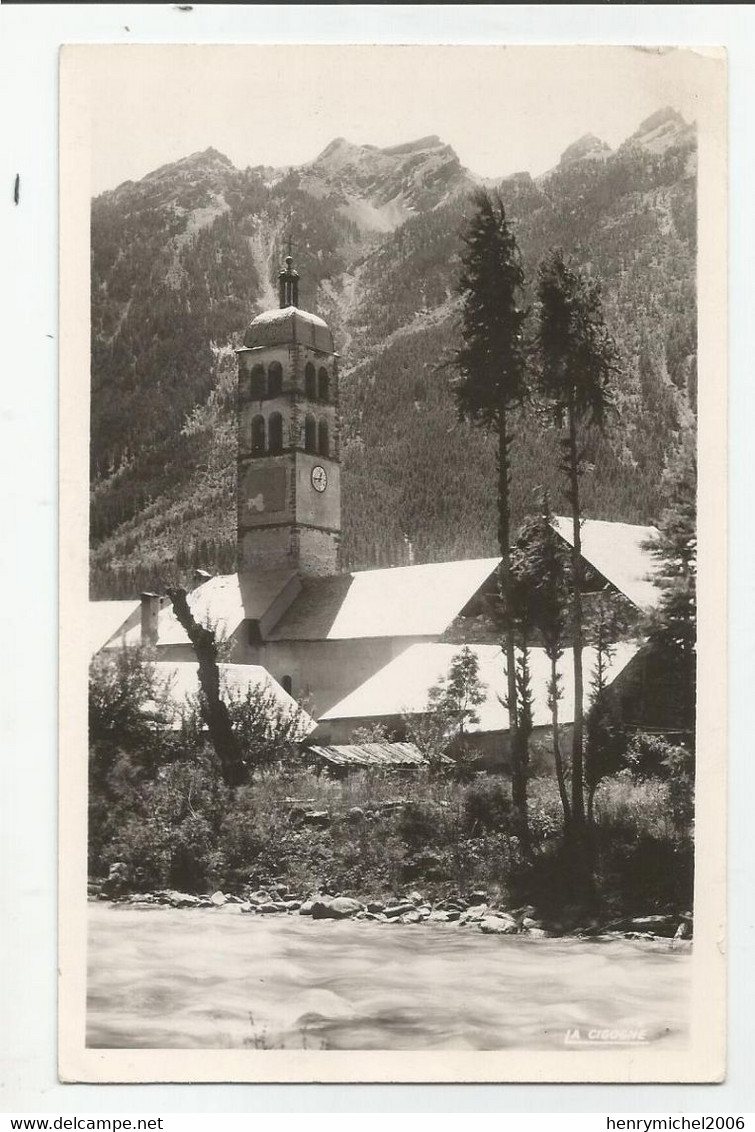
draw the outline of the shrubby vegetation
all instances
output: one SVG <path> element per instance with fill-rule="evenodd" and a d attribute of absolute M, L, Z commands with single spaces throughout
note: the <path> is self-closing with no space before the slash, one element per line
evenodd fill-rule
<path fill-rule="evenodd" d="M 199 722 L 197 705 L 188 704 L 178 731 L 162 726 L 172 713 L 165 683 L 156 679 L 147 654 L 127 649 L 96 659 L 91 670 L 89 837 L 89 874 L 102 878 L 116 861 L 125 863 L 132 892 L 176 888 L 198 894 L 220 889 L 241 894 L 264 883 L 282 882 L 304 896 L 320 891 L 376 899 L 417 887 L 430 898 L 482 889 L 509 906 L 532 904 L 540 915 L 565 930 L 638 912 L 681 911 L 692 905 L 692 806 L 693 770 L 689 753 L 652 736 L 635 736 L 624 757 L 622 771 L 603 780 L 596 789 L 592 835 L 593 873 L 588 889 L 575 888 L 570 848 L 563 838 L 563 816 L 556 781 L 549 777 L 529 781 L 528 812 L 531 843 L 526 852 L 517 834 L 508 779 L 438 763 L 412 773 L 365 770 L 338 781 L 305 766 L 303 754 L 292 744 L 292 720 L 269 712 L 258 696 L 230 702 L 239 731 L 258 743 L 252 756 L 247 749 L 247 781 L 233 790 L 226 785 L 217 759 Z M 327 814 L 326 823 L 309 824 L 306 815 L 313 811 Z M 459 735 L 446 731 L 446 749 L 452 752 Z M 259 744 L 261 713 L 265 716 L 266 738 Z"/>

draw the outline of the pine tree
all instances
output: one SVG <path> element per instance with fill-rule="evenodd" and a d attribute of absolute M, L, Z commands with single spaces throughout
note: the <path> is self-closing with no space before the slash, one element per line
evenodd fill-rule
<path fill-rule="evenodd" d="M 572 826 L 578 832 L 585 824 L 583 768 L 584 727 L 582 571 L 580 523 L 580 432 L 587 426 L 603 427 L 611 402 L 609 381 L 616 368 L 616 349 L 603 320 L 599 283 L 566 262 L 562 250 L 553 250 L 539 268 L 538 293 L 540 312 L 538 338 L 541 389 L 552 412 L 555 424 L 567 433 L 561 444 L 564 456 L 562 467 L 568 482 L 566 495 L 572 511 L 573 535 L 571 558 L 572 635 L 575 697 L 572 754 Z"/>
<path fill-rule="evenodd" d="M 662 592 L 650 626 L 651 633 L 666 659 L 669 675 L 673 677 L 672 691 L 681 729 L 688 733 L 690 745 L 694 750 L 696 699 L 696 640 L 697 636 L 696 591 L 697 538 L 696 525 L 697 461 L 693 440 L 688 440 L 668 468 L 665 476 L 670 506 L 663 512 L 659 526 L 659 537 L 645 544 L 658 563 L 654 581 Z"/>
<path fill-rule="evenodd" d="M 515 640 L 510 613 L 510 479 L 511 411 L 523 402 L 526 392 L 526 358 L 523 334 L 527 312 L 522 305 L 524 277 L 518 245 L 500 196 L 480 189 L 473 197 L 475 211 L 467 227 L 458 289 L 462 299 L 461 343 L 455 358 L 460 374 L 454 390 L 460 416 L 497 434 L 498 539 L 501 557 L 500 590 L 503 607 L 512 775 L 512 799 L 523 838 L 527 839 L 527 797 L 526 762 L 521 748 L 517 703 Z"/>
<path fill-rule="evenodd" d="M 543 493 L 538 514 L 527 518 L 520 528 L 512 549 L 511 570 L 515 616 L 521 635 L 527 640 L 531 629 L 538 633 L 550 663 L 550 678 L 548 684 L 548 705 L 551 712 L 551 730 L 555 770 L 564 816 L 565 827 L 569 825 L 571 812 L 560 745 L 558 705 L 562 694 L 558 662 L 563 654 L 568 625 L 568 572 L 567 551 L 552 525 L 552 516 L 547 493 Z"/>

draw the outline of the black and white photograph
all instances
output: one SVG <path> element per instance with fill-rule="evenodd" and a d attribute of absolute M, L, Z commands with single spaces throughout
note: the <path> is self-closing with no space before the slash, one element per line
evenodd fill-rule
<path fill-rule="evenodd" d="M 724 51 L 667 47 L 283 46 L 65 46 L 61 60 L 61 1067 L 70 1080 L 421 1081 L 716 1081 L 724 1074 L 725 680 L 726 64 Z"/>

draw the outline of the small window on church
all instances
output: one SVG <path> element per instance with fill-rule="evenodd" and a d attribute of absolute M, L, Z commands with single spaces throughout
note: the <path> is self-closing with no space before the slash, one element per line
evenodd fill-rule
<path fill-rule="evenodd" d="M 253 367 L 251 374 L 251 384 L 250 391 L 252 400 L 260 400 L 264 398 L 266 389 L 265 369 L 263 365 L 258 364 Z"/>
<path fill-rule="evenodd" d="M 268 369 L 268 396 L 271 398 L 281 396 L 282 392 L 283 378 L 282 366 L 280 362 L 272 362 Z"/>
<path fill-rule="evenodd" d="M 317 388 L 316 373 L 314 365 L 309 361 L 305 367 L 304 376 L 305 374 L 305 394 L 308 399 L 315 400 L 317 396 Z"/>
<path fill-rule="evenodd" d="M 316 453 L 317 449 L 317 425 L 314 416 L 308 414 L 305 419 L 305 451 L 309 453 Z"/>
<path fill-rule="evenodd" d="M 268 448 L 270 454 L 280 454 L 283 450 L 283 421 L 280 413 L 275 412 L 269 417 Z"/>
<path fill-rule="evenodd" d="M 290 695 L 292 694 L 292 677 L 289 675 L 283 675 L 280 682 L 283 689 Z"/>
<path fill-rule="evenodd" d="M 265 451 L 265 419 L 261 416 L 257 416 L 252 419 L 251 434 L 251 441 L 252 455 L 257 456 L 263 455 Z"/>
<path fill-rule="evenodd" d="M 318 427 L 318 451 L 321 456 L 329 456 L 329 434 L 328 423 L 324 420 L 320 420 Z"/>
<path fill-rule="evenodd" d="M 323 367 L 321 367 L 318 372 L 318 396 L 320 400 L 327 401 L 329 396 L 329 377 L 327 369 Z"/>

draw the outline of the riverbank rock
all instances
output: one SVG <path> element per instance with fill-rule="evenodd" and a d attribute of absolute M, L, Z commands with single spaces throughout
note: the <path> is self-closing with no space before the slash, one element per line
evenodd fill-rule
<path fill-rule="evenodd" d="M 337 897 L 333 898 L 320 898 L 312 902 L 311 916 L 315 919 L 345 919 L 356 915 L 363 907 L 359 901 L 348 897 Z"/>
<path fill-rule="evenodd" d="M 483 891 L 474 891 L 468 895 L 467 901 L 468 905 L 472 906 L 483 905 L 483 904 L 487 905 L 488 901 L 487 893 Z"/>
<path fill-rule="evenodd" d="M 417 909 L 411 909 L 411 910 L 403 914 L 399 918 L 399 922 L 403 924 L 412 924 L 421 922 L 424 918 Z"/>
<path fill-rule="evenodd" d="M 392 919 L 397 918 L 410 912 L 416 910 L 415 906 L 412 902 L 407 901 L 397 904 L 385 907 L 384 912 L 387 918 Z"/>
<path fill-rule="evenodd" d="M 173 908 L 181 908 L 198 907 L 200 904 L 200 898 L 196 896 L 174 890 L 170 890 L 166 892 L 167 901 Z"/>
<path fill-rule="evenodd" d="M 443 923 L 450 922 L 450 916 L 447 911 L 440 909 L 432 910 L 427 918 L 428 922 Z"/>
<path fill-rule="evenodd" d="M 492 915 L 492 914 L 485 917 L 479 922 L 479 930 L 485 934 L 514 934 L 519 930 L 516 920 L 512 917 L 504 914 Z"/>
<path fill-rule="evenodd" d="M 648 915 L 650 916 L 637 917 L 630 920 L 628 926 L 631 932 L 650 933 L 669 938 L 673 938 L 679 926 L 680 917 L 671 915 Z"/>
<path fill-rule="evenodd" d="M 225 905 L 227 901 L 225 894 L 221 891 L 218 890 L 211 895 L 209 899 L 212 905 L 216 907 L 221 907 Z"/>
<path fill-rule="evenodd" d="M 385 905 L 381 902 L 377 901 L 372 901 L 367 903 L 366 908 L 367 912 L 375 914 L 383 913 L 385 909 Z"/>
<path fill-rule="evenodd" d="M 488 910 L 488 905 L 485 903 L 470 907 L 459 915 L 459 921 L 460 925 L 479 922 L 483 920 Z"/>

